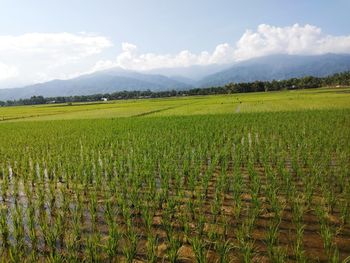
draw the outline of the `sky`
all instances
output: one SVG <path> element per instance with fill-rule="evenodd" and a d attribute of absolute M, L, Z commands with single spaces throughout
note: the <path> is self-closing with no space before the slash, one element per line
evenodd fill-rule
<path fill-rule="evenodd" d="M 224 64 L 272 54 L 291 54 L 310 55 L 328 53 L 350 53 L 350 20 L 348 16 L 350 0 L 247 0 L 243 1 L 223 0 L 88 0 L 0 0 L 0 88 L 9 88 L 56 79 L 65 79 L 113 67 L 119 67 L 135 70 L 144 70 L 167 67 L 187 67 L 193 65 Z"/>

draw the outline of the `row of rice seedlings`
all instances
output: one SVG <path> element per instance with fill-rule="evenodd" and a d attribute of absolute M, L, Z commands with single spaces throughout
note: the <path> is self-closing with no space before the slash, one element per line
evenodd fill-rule
<path fill-rule="evenodd" d="M 223 124 L 214 119 L 200 119 L 213 130 L 202 130 L 201 123 L 185 132 L 181 129 L 182 121 L 173 124 L 176 128 L 152 126 L 141 133 L 134 130 L 131 125 L 124 123 L 117 138 L 111 127 L 103 126 L 100 131 L 93 123 L 80 122 L 64 129 L 77 131 L 68 139 L 57 136 L 57 141 L 50 141 L 50 132 L 56 132 L 57 127 L 49 127 L 47 131 L 34 130 L 30 136 L 14 132 L 19 137 L 16 147 L 9 138 L 0 150 L 3 157 L 1 188 L 2 209 L 0 227 L 3 245 L 13 258 L 21 246 L 26 253 L 33 253 L 33 258 L 44 257 L 59 260 L 62 256 L 76 260 L 84 254 L 88 260 L 104 259 L 104 252 L 111 259 L 118 257 L 115 247 L 124 242 L 119 251 L 130 261 L 136 258 L 140 239 L 139 232 L 142 227 L 137 219 L 141 216 L 150 249 L 146 256 L 155 260 L 155 248 L 158 242 L 152 221 L 156 211 L 163 210 L 162 225 L 167 231 L 167 258 L 176 260 L 179 243 L 188 241 L 196 251 L 198 261 L 207 258 L 207 251 L 214 248 L 208 243 L 205 223 L 217 224 L 227 229 L 229 224 L 222 209 L 226 196 L 232 196 L 234 208 L 231 217 L 237 224 L 238 250 L 246 261 L 254 256 L 254 241 L 251 235 L 256 220 L 261 212 L 263 200 L 259 198 L 265 194 L 276 218 L 283 210 L 284 203 L 280 197 L 285 196 L 291 200 L 294 196 L 291 172 L 284 165 L 290 154 L 294 168 L 306 194 L 301 199 L 305 210 L 312 207 L 319 185 L 323 190 L 322 194 L 325 198 L 328 212 L 332 213 L 337 207 L 334 201 L 338 195 L 327 193 L 327 188 L 336 186 L 325 180 L 321 170 L 330 177 L 332 171 L 319 164 L 327 161 L 327 154 L 320 151 L 319 140 L 330 150 L 341 133 L 337 131 L 329 140 L 318 130 L 327 131 L 327 126 L 319 128 L 314 124 L 327 117 L 317 117 L 317 121 L 312 121 L 315 115 L 305 115 L 299 130 L 293 131 L 293 124 L 285 124 L 278 116 L 271 120 L 252 116 Z M 346 162 L 349 155 L 346 151 L 346 140 L 336 146 L 336 156 L 343 155 L 340 160 L 343 171 L 337 180 L 344 180 L 344 185 L 340 191 L 343 223 L 346 228 L 349 186 Z M 270 258 L 276 257 L 275 247 L 279 247 L 277 235 L 280 221 L 273 219 L 270 226 L 268 242 L 271 246 Z M 241 195 L 246 191 L 242 168 L 249 172 L 249 193 L 252 203 L 247 211 Z M 263 181 L 255 167 L 261 163 L 270 170 L 266 175 L 270 187 L 262 189 Z M 232 241 L 219 236 L 214 251 L 226 251 Z M 179 221 L 185 238 L 181 240 L 171 219 Z M 282 123 L 279 134 L 270 132 L 269 127 L 276 123 Z M 108 223 L 108 234 L 101 233 L 100 222 Z M 207 203 L 210 199 L 210 220 L 204 218 Z M 20 182 L 30 182 L 31 188 L 24 183 L 25 202 Z M 89 133 L 83 134 L 80 125 L 88 125 Z M 302 223 L 297 224 L 297 233 L 302 233 Z M 122 224 L 111 221 L 122 216 Z M 140 194 L 140 189 L 146 191 L 149 199 Z M 328 230 L 327 226 L 321 231 L 326 238 Z M 185 201 L 185 211 L 177 209 Z M 200 250 L 198 244 L 204 245 L 204 252 Z M 301 256 L 304 249 L 296 249 Z M 151 140 L 157 135 L 161 135 L 158 140 Z M 108 206 L 106 199 L 111 200 Z"/>

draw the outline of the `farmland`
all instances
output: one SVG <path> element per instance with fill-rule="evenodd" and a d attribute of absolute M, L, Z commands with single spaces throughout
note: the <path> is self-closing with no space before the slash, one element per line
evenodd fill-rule
<path fill-rule="evenodd" d="M 350 94 L 348 88 L 332 89 L 322 89 L 229 95 L 121 101 L 87 104 L 27 106 L 0 108 L 0 243 L 1 257 L 4 261 L 95 262 L 338 262 L 350 257 Z"/>
<path fill-rule="evenodd" d="M 319 88 L 321 89 L 285 91 L 277 92 L 236 94 L 226 95 L 182 97 L 155 99 L 119 100 L 116 101 L 102 102 L 63 104 L 53 104 L 30 106 L 4 107 L 0 108 L 0 121 L 54 120 L 67 119 L 86 119 L 147 116 L 149 117 L 158 116 L 192 115 L 237 113 L 252 112 L 288 111 L 318 109 L 339 109 L 350 108 L 349 101 L 350 92 L 349 88 Z"/>

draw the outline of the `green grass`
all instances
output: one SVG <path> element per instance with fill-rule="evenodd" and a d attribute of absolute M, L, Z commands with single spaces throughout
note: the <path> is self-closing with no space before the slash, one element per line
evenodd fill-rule
<path fill-rule="evenodd" d="M 338 262 L 350 257 L 350 96 L 349 89 L 324 89 L 311 90 L 122 101 L 72 105 L 49 105 L 0 108 L 4 120 L 0 124 L 0 254 L 3 261 L 20 262 L 136 262 L 173 262 L 177 260 L 189 262 L 226 262 L 229 258 L 239 262 Z"/>
<path fill-rule="evenodd" d="M 111 101 L 106 103 L 76 103 L 71 106 L 64 104 L 29 106 L 6 107 L 0 108 L 0 121 L 44 120 L 75 119 L 112 118 L 119 117 L 130 117 L 145 116 L 149 117 L 158 116 L 171 116 L 182 115 L 215 114 L 254 112 L 290 111 L 316 109 L 339 109 L 350 108 L 350 88 L 321 88 L 320 89 L 256 93 L 221 95 L 184 97 L 153 99 Z"/>

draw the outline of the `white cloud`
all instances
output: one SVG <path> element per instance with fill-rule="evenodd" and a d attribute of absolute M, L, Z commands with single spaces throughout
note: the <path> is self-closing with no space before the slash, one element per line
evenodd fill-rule
<path fill-rule="evenodd" d="M 128 43 L 122 43 L 122 52 L 117 56 L 116 60 L 107 60 L 96 63 L 94 70 L 104 69 L 117 66 L 128 69 L 139 70 L 168 67 L 185 67 L 193 65 L 224 64 L 272 54 L 288 54 L 311 55 L 329 53 L 350 53 L 350 36 L 337 36 L 325 35 L 320 28 L 307 24 L 303 26 L 296 24 L 285 27 L 278 27 L 262 24 L 257 27 L 256 31 L 247 30 L 237 42 L 233 46 L 227 43 L 219 44 L 212 52 L 204 51 L 198 54 L 192 53 L 187 50 L 182 51 L 177 54 L 166 54 L 140 53 L 136 45 Z"/>
<path fill-rule="evenodd" d="M 209 63 L 215 63 L 220 64 L 229 63 L 233 61 L 234 59 L 234 48 L 229 45 L 228 43 L 223 43 L 225 44 L 221 44 L 216 47 L 213 53 L 210 57 Z"/>
<path fill-rule="evenodd" d="M 184 50 L 175 55 L 169 54 L 141 53 L 140 54 L 136 45 L 124 42 L 126 43 L 122 43 L 122 52 L 117 56 L 116 60 L 102 60 L 97 62 L 93 70 L 95 71 L 109 68 L 114 67 L 120 67 L 128 69 L 139 70 L 145 70 L 162 67 L 168 68 L 171 67 L 185 67 L 197 64 L 208 64 L 211 58 L 209 53 L 205 51 L 198 54 L 200 55 L 194 54 L 187 50 Z"/>
<path fill-rule="evenodd" d="M 315 26 L 310 25 L 300 26 L 298 23 L 288 27 L 276 27 L 264 24 L 260 24 L 255 32 L 248 30 L 246 31 L 237 43 L 234 54 L 236 60 L 242 60 L 260 56 L 280 53 L 285 54 L 295 54 L 304 55 L 302 54 L 312 55 L 328 53 L 350 53 L 350 36 L 333 36 L 323 34 L 321 29 Z"/>
<path fill-rule="evenodd" d="M 64 76 L 69 75 L 69 71 L 76 70 L 73 65 L 77 66 L 80 71 L 84 61 L 90 57 L 97 55 L 107 48 L 113 45 L 106 37 L 83 33 L 76 34 L 64 33 L 30 33 L 16 36 L 8 35 L 0 35 L 0 56 L 1 60 L 0 71 L 0 80 L 17 77 L 13 80 L 14 86 L 18 83 L 32 83 L 49 80 L 55 78 L 64 78 Z M 6 67 L 3 65 L 12 65 Z"/>
<path fill-rule="evenodd" d="M 3 63 L 0 62 L 0 80 L 5 80 L 13 78 L 17 76 L 18 75 L 18 71 L 16 67 L 7 65 Z"/>
<path fill-rule="evenodd" d="M 90 35 L 85 33 L 78 34 L 62 33 L 54 33 L 50 34 L 40 33 L 31 33 L 18 36 L 0 36 L 0 54 L 3 55 L 28 56 L 41 56 L 45 55 L 49 58 L 57 60 L 61 63 L 65 63 L 95 54 L 100 53 L 103 49 L 112 45 L 106 37 Z"/>

